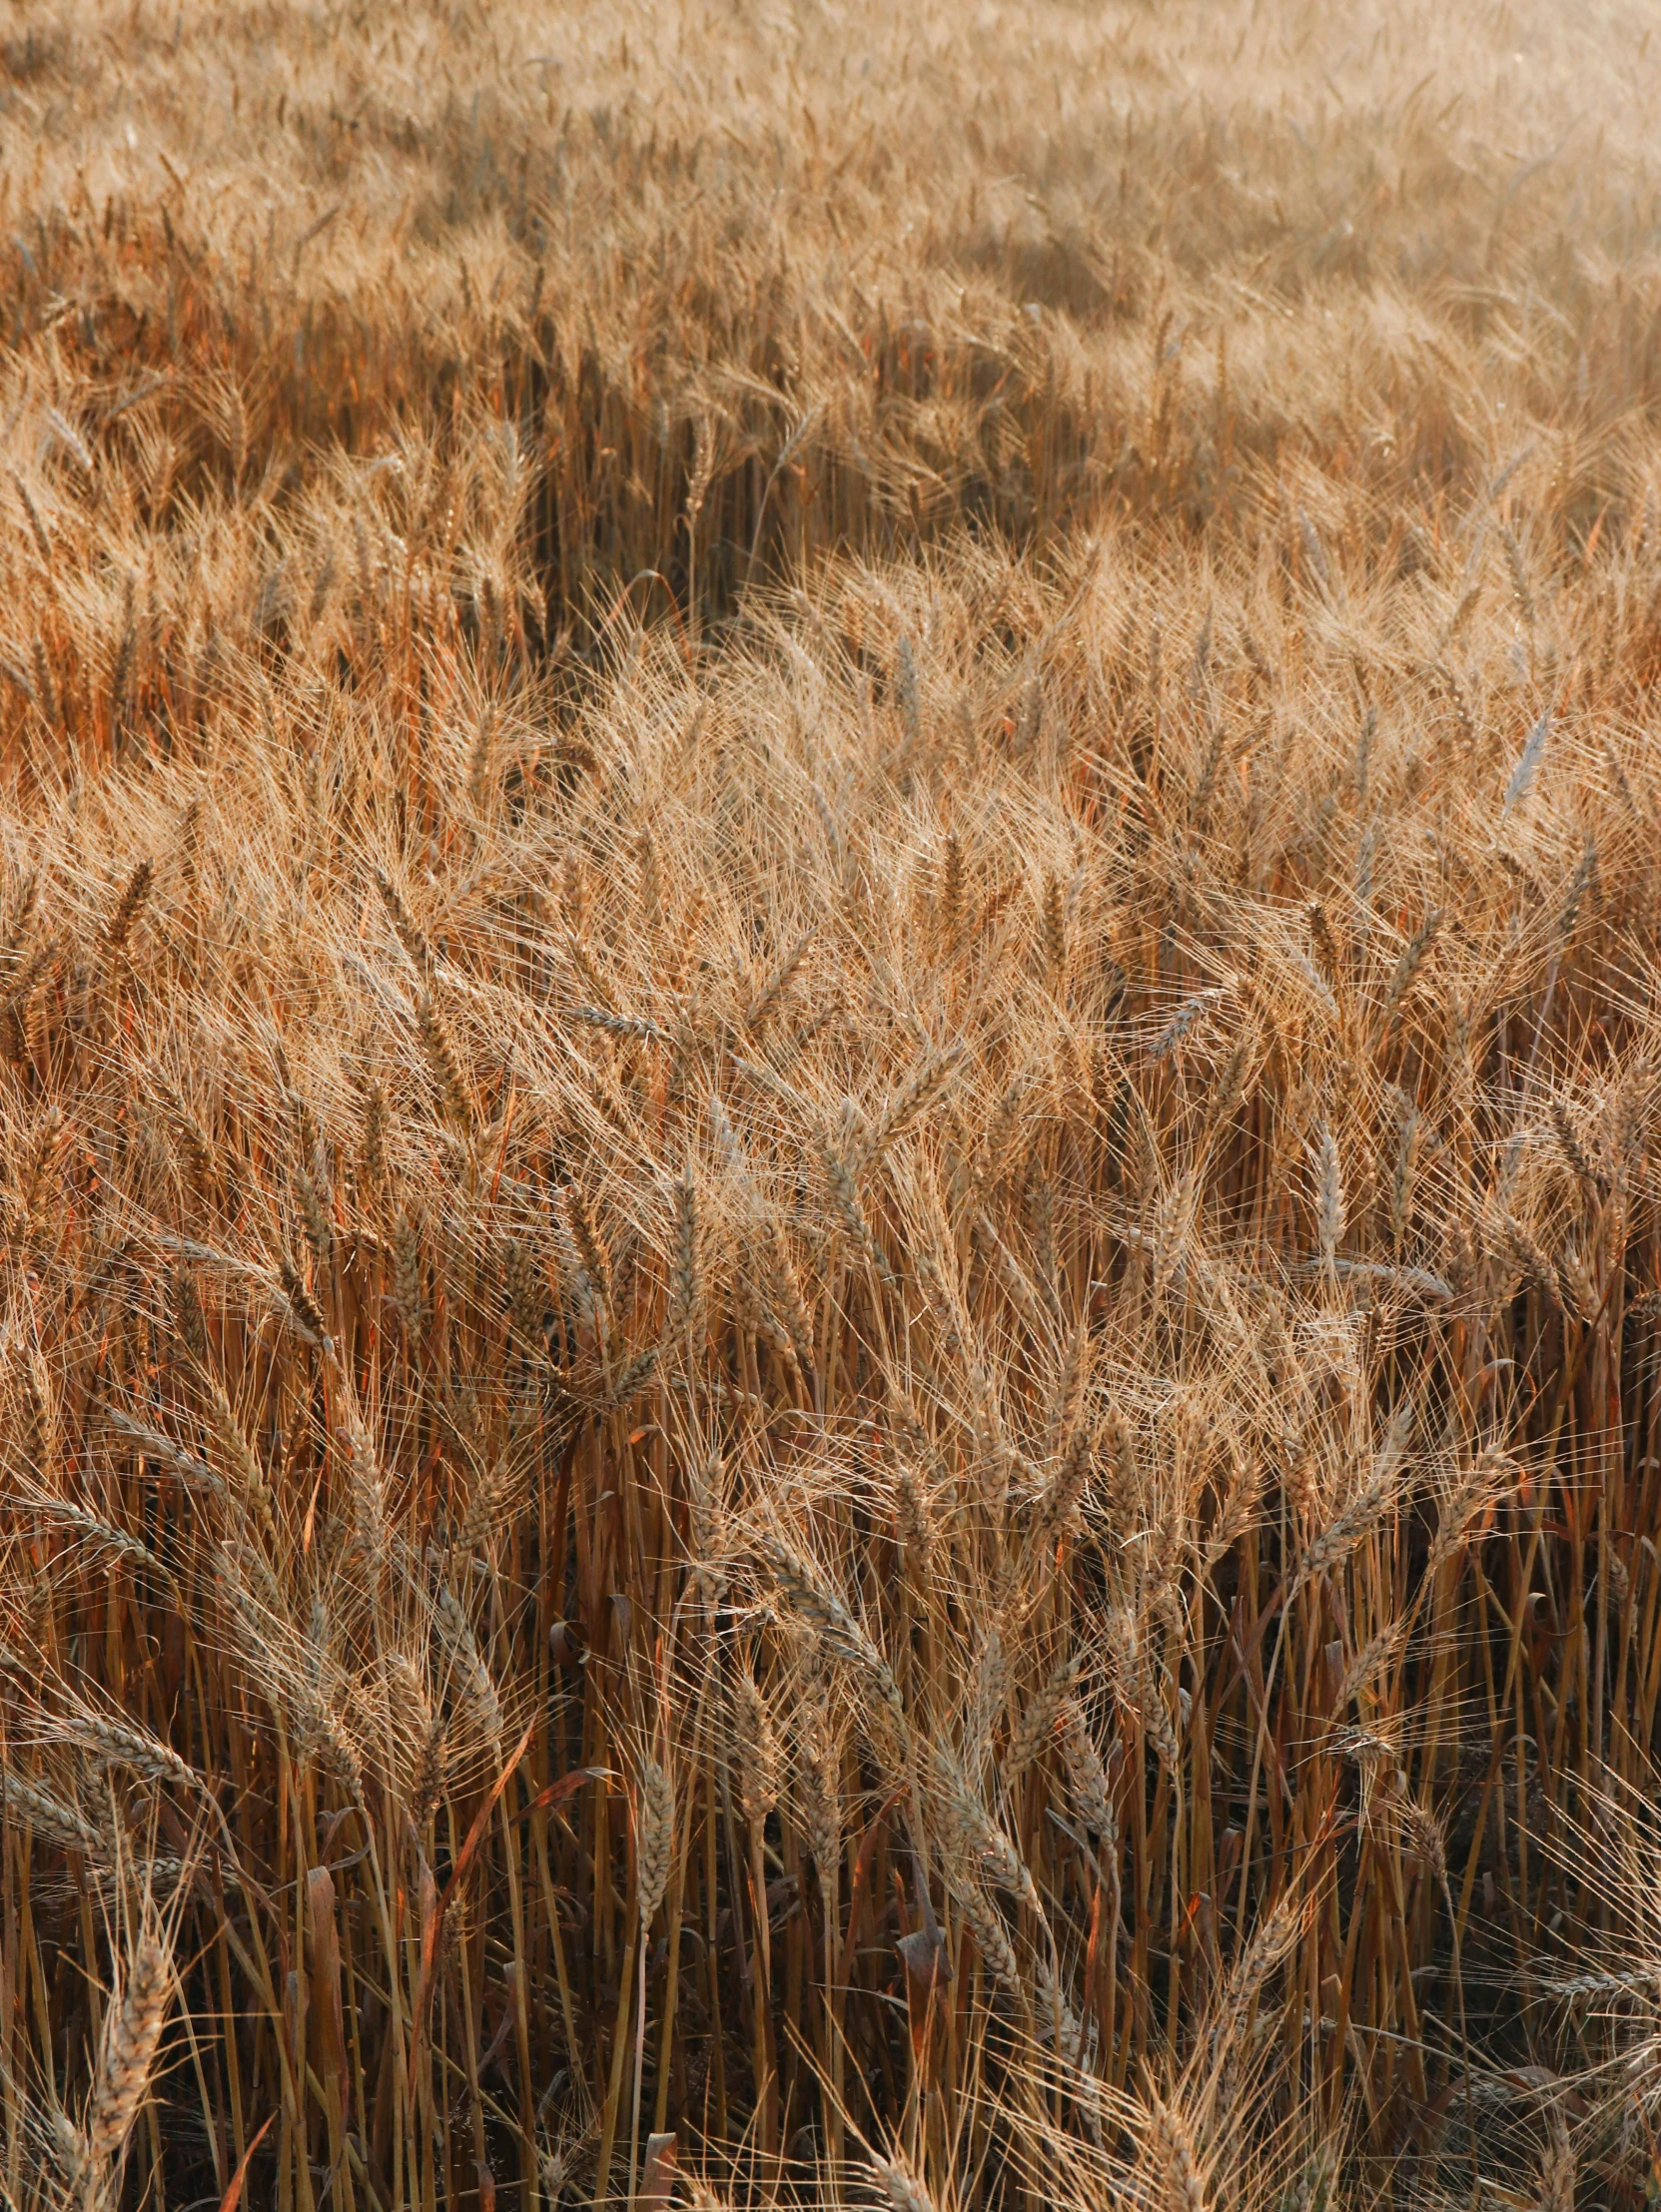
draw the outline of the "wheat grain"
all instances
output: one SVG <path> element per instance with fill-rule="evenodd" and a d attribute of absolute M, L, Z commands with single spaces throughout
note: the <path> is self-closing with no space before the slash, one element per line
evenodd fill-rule
<path fill-rule="evenodd" d="M 1344 1189 L 1337 1147 L 1330 1128 L 1323 1125 L 1315 1154 L 1315 1168 L 1317 1207 L 1317 1238 L 1322 1258 L 1328 1267 L 1333 1264 L 1337 1245 L 1344 1232 L 1346 1213 Z"/>
<path fill-rule="evenodd" d="M 98 2069 L 85 2127 L 88 2156 L 95 2174 L 101 2174 L 120 2154 L 149 2090 L 165 2016 L 172 1995 L 173 1971 L 170 1950 L 160 1933 L 147 1929 L 139 1938 L 130 1961 L 120 2003 L 109 2010 L 99 2052 Z"/>
<path fill-rule="evenodd" d="M 145 857 L 136 864 L 112 913 L 105 932 L 105 946 L 109 955 L 116 956 L 123 952 L 133 929 L 151 894 L 155 876 L 154 862 Z"/>
<path fill-rule="evenodd" d="M 643 1928 L 651 1925 L 666 1892 L 671 1869 L 674 1830 L 674 1800 L 668 1773 L 649 1755 L 641 1761 L 637 1817 L 637 1870 L 639 1919 Z"/>
<path fill-rule="evenodd" d="M 451 1667 L 455 1691 L 470 1715 L 474 1729 L 493 1753 L 503 1733 L 503 1721 L 496 1689 L 461 1603 L 447 1584 L 440 1584 L 434 1599 L 437 1630 Z"/>
<path fill-rule="evenodd" d="M 898 2160 L 880 2160 L 873 2161 L 873 2170 L 886 2195 L 893 2212 L 934 2212 L 934 2201 L 923 2182 L 905 2165 Z"/>
<path fill-rule="evenodd" d="M 1502 827 L 1527 795 L 1544 752 L 1551 727 L 1551 716 L 1548 709 L 1535 722 L 1507 781 L 1501 802 L 1500 823 Z"/>
<path fill-rule="evenodd" d="M 415 1004 L 415 1029 L 433 1078 L 445 1116 L 455 1128 L 465 1133 L 473 1122 L 471 1103 L 454 1041 L 432 992 L 423 990 Z"/>
<path fill-rule="evenodd" d="M 1576 2202 L 1578 2164 L 1572 2142 L 1560 2112 L 1552 2110 L 1550 2140 L 1540 2154 L 1540 2181 L 1539 2202 L 1540 2212 L 1572 2212 Z"/>
<path fill-rule="evenodd" d="M 39 1830 L 42 1834 L 61 1846 L 85 1855 L 98 1853 L 101 1842 L 93 1828 L 77 1810 L 63 1803 L 51 1793 L 10 1767 L 0 1774 L 0 1793 L 12 1818 Z"/>
<path fill-rule="evenodd" d="M 739 1799 L 746 1823 L 758 1833 L 778 1800 L 778 1745 L 764 1698 L 747 1668 L 740 1668 L 734 1681 L 734 1704 L 736 1775 Z"/>
<path fill-rule="evenodd" d="M 1052 1735 L 1081 1667 L 1077 1658 L 1070 1656 L 1053 1669 L 1048 1679 L 1027 1702 L 1011 1729 L 1000 1768 L 1007 1787 L 1012 1785 L 1041 1756 Z"/>
<path fill-rule="evenodd" d="M 1146 2141 L 1161 2193 L 1161 2201 L 1173 2212 L 1203 2212 L 1208 2197 L 1189 2125 L 1180 2109 L 1155 2096 L 1149 2116 Z"/>

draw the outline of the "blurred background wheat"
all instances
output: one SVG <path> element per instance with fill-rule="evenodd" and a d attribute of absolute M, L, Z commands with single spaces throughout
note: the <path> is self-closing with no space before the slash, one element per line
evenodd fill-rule
<path fill-rule="evenodd" d="M 1647 9 L 1245 6 L 415 5 L 40 4 L 11 8 L 0 66 L 0 2200 L 20 2211 L 890 2205 L 894 2211 L 1648 2205 L 1661 2185 L 1661 1862 L 1654 1784 L 1661 1669 L 1661 1028 L 1652 689 L 1661 667 L 1661 62 Z"/>

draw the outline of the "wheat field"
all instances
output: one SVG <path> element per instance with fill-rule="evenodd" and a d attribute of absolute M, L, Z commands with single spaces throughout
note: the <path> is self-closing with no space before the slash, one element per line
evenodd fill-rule
<path fill-rule="evenodd" d="M 1309 2212 L 1649 2206 L 1661 2191 L 1661 293 L 1660 26 L 1642 5 L 1319 8 L 1302 1 L 410 1 L 12 0 L 0 42 L 0 2201 L 13 2212 L 874 2208 L 903 2212 Z"/>

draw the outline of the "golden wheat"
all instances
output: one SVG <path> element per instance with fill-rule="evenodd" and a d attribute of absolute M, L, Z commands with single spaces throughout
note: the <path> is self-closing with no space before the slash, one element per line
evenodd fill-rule
<path fill-rule="evenodd" d="M 1661 1257 L 1654 688 L 1661 675 L 1661 286 L 1652 126 L 1661 52 L 1638 8 L 1402 10 L 1364 27 L 1296 1 L 914 10 L 453 0 L 381 14 L 41 0 L 0 35 L 13 158 L 0 176 L 0 2203 L 260 2202 L 291 2212 L 635 2202 L 929 2209 L 1644 2200 L 1656 2090 L 1655 1757 L 1661 1688 Z"/>

